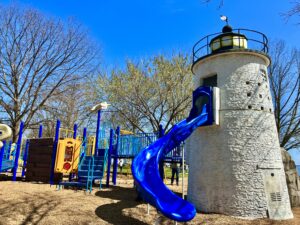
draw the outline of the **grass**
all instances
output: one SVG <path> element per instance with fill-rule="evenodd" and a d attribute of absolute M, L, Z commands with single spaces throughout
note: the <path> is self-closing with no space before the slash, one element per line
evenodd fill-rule
<path fill-rule="evenodd" d="M 122 173 L 122 174 L 126 175 L 130 175 L 132 174 L 131 169 L 131 164 L 126 164 L 123 166 Z M 165 166 L 164 169 L 165 175 L 165 179 L 171 179 L 172 173 L 172 169 L 169 167 Z M 180 169 L 179 177 L 181 178 L 182 176 L 182 172 Z M 118 167 L 118 174 L 121 174 L 120 169 L 120 167 Z M 188 174 L 187 170 L 186 172 L 185 170 L 185 176 L 189 175 Z"/>

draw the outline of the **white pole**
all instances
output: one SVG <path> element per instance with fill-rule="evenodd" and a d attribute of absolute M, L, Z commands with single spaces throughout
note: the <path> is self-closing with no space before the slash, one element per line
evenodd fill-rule
<path fill-rule="evenodd" d="M 147 215 L 151 214 L 150 213 L 150 206 L 151 205 L 147 204 Z"/>
<path fill-rule="evenodd" d="M 182 197 L 184 200 L 184 144 L 183 142 L 182 149 Z"/>

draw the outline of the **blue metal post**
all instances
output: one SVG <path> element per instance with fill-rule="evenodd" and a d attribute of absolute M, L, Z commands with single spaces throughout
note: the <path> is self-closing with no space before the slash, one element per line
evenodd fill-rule
<path fill-rule="evenodd" d="M 11 153 L 12 141 L 10 141 L 9 144 L 7 151 L 7 154 L 9 160 L 9 158 Z"/>
<path fill-rule="evenodd" d="M 78 127 L 77 124 L 74 124 L 74 126 L 73 131 L 74 131 L 73 135 L 73 139 L 76 139 L 77 135 L 77 131 Z"/>
<path fill-rule="evenodd" d="M 73 131 L 74 131 L 73 134 L 73 139 L 76 139 L 77 135 L 77 130 L 78 128 L 77 124 L 74 124 Z M 74 174 L 72 173 L 70 173 L 69 177 L 69 181 L 70 181 L 74 178 Z"/>
<path fill-rule="evenodd" d="M 99 139 L 101 120 L 101 110 L 98 110 L 97 120 L 96 135 L 96 141 L 95 146 L 96 144 L 95 149 L 95 155 L 99 154 L 98 153 Z"/>
<path fill-rule="evenodd" d="M 43 130 L 43 125 L 40 125 L 39 127 L 39 131 L 38 138 L 42 138 Z"/>
<path fill-rule="evenodd" d="M 82 145 L 84 149 L 85 149 L 85 148 L 87 145 L 87 128 L 84 128 L 83 131 L 83 141 Z"/>
<path fill-rule="evenodd" d="M 120 136 L 120 127 L 118 126 L 116 130 L 117 140 L 115 148 L 115 154 L 114 158 L 113 171 L 112 181 L 115 186 L 116 184 L 117 176 L 118 160 L 118 148 Z"/>
<path fill-rule="evenodd" d="M 159 128 L 159 137 L 160 139 L 163 135 L 164 136 L 165 131 L 164 130 L 162 125 L 160 123 Z"/>
<path fill-rule="evenodd" d="M 51 167 L 50 176 L 50 185 L 53 185 L 54 183 L 54 168 L 55 164 L 56 156 L 57 147 L 59 139 L 60 122 L 60 120 L 57 120 L 56 127 L 55 137 L 53 146 L 52 157 Z"/>
<path fill-rule="evenodd" d="M 23 158 L 23 162 L 22 175 L 20 176 L 24 177 L 25 175 L 25 170 L 27 163 L 28 150 L 29 146 L 29 140 L 27 139 L 26 143 L 25 150 Z"/>
<path fill-rule="evenodd" d="M 163 181 L 164 179 L 164 159 L 162 159 L 159 163 L 159 172 L 160 176 L 162 179 Z M 159 125 L 159 138 L 163 137 L 165 132 L 162 125 Z"/>
<path fill-rule="evenodd" d="M 87 137 L 87 128 L 84 128 L 83 131 L 82 147 L 80 154 L 80 163 L 83 158 L 86 153 L 87 155 L 87 150 L 86 152 L 87 148 L 86 149 L 87 145 L 87 140 L 88 142 Z"/>
<path fill-rule="evenodd" d="M 107 161 L 108 159 L 107 166 L 107 172 L 106 183 L 106 187 L 109 187 L 110 174 L 111 166 L 111 156 L 113 148 L 113 142 L 114 134 L 114 130 L 112 129 L 110 129 L 110 135 L 109 144 L 108 157 Z"/>
<path fill-rule="evenodd" d="M 2 166 L 2 162 L 4 159 L 4 154 L 6 145 L 6 141 L 3 141 L 3 145 L 1 149 L 0 150 L 0 173 L 1 171 Z"/>
<path fill-rule="evenodd" d="M 21 147 L 22 142 L 22 138 L 23 132 L 24 124 L 21 120 L 19 131 L 18 139 L 17 143 L 17 147 L 15 157 L 13 172 L 13 181 L 16 181 L 17 170 L 18 168 L 18 163 Z"/>

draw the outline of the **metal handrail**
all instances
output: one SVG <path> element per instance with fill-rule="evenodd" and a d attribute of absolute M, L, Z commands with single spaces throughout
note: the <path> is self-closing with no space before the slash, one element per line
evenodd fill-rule
<path fill-rule="evenodd" d="M 90 160 L 89 161 L 88 171 L 87 184 L 86 189 L 89 190 L 90 194 L 92 190 L 92 186 L 94 175 L 94 156 L 91 156 Z"/>
<path fill-rule="evenodd" d="M 212 53 L 212 52 L 209 45 L 210 45 L 211 40 L 219 35 L 224 34 L 233 34 L 231 33 L 241 34 L 245 35 L 248 43 L 249 44 L 251 45 L 253 43 L 257 44 L 258 42 L 259 46 L 258 47 L 252 46 L 248 49 L 250 49 L 262 52 L 266 54 L 268 53 L 268 40 L 265 34 L 261 33 L 261 32 L 249 29 L 237 28 L 239 29 L 233 29 L 232 32 L 225 32 L 227 33 L 220 32 L 208 35 L 202 38 L 198 41 L 195 44 L 192 49 L 193 55 L 193 63 L 194 63 L 199 59 L 203 57 Z M 257 38 L 253 38 L 250 36 L 254 34 L 259 36 Z M 240 41 L 240 37 L 236 37 L 232 39 L 239 39 Z M 239 45 L 238 47 L 243 47 Z"/>

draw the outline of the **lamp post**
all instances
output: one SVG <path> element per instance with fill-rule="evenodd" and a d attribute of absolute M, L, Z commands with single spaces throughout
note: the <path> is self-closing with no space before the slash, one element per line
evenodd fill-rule
<path fill-rule="evenodd" d="M 110 104 L 109 104 L 106 102 L 102 102 L 98 104 L 97 104 L 91 108 L 91 112 L 96 112 L 97 110 L 97 120 L 96 135 L 95 152 L 97 155 L 98 153 L 99 136 L 100 127 L 101 117 L 101 112 L 102 110 L 106 110 Z"/>

